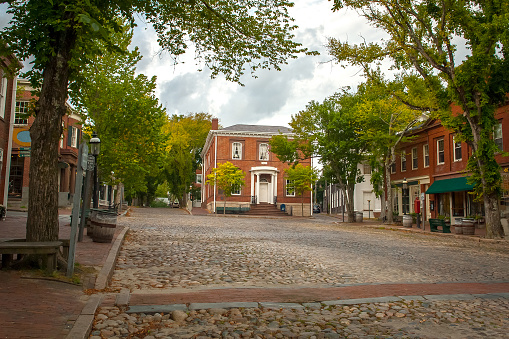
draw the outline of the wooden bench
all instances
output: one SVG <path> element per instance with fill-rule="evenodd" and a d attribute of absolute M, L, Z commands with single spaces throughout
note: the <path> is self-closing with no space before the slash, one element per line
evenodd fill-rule
<path fill-rule="evenodd" d="M 442 219 L 429 219 L 430 227 L 431 232 L 438 232 L 442 231 L 442 233 L 451 233 L 450 229 L 450 225 L 446 225 L 445 221 Z M 437 226 L 441 226 L 442 228 L 440 231 Z"/>
<path fill-rule="evenodd" d="M 62 245 L 62 241 L 46 242 L 37 242 L 15 241 L 4 241 L 0 243 L 0 254 L 2 254 L 2 267 L 8 267 L 12 262 L 14 254 L 21 255 L 31 254 L 40 255 L 46 255 L 46 269 L 48 273 L 52 273 L 56 268 L 57 254 Z"/>

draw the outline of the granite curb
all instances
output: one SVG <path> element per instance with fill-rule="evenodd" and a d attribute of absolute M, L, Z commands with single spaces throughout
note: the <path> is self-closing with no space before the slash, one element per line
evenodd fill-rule
<path fill-rule="evenodd" d="M 129 306 L 126 312 L 127 314 L 138 313 L 152 314 L 159 313 L 168 313 L 177 310 L 185 312 L 196 310 L 225 309 L 240 308 L 289 309 L 318 308 L 329 306 L 346 305 L 353 305 L 379 303 L 386 303 L 406 301 L 410 300 L 431 301 L 448 301 L 482 299 L 488 300 L 502 298 L 509 299 L 509 293 L 489 293 L 485 294 L 461 294 L 439 295 L 429 295 L 393 296 L 336 300 L 329 300 L 311 303 L 259 302 L 229 302 L 207 303 L 174 304 L 164 305 L 137 305 Z"/>
<path fill-rule="evenodd" d="M 129 229 L 128 227 L 124 227 L 120 234 L 116 237 L 115 241 L 110 250 L 107 258 L 101 270 L 96 279 L 95 289 L 101 290 L 106 288 L 113 274 L 116 261 L 119 254 L 120 249 L 123 243 L 126 234 Z"/>

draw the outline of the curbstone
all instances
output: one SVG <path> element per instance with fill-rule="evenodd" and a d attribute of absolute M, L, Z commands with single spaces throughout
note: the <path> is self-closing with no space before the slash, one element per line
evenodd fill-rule
<path fill-rule="evenodd" d="M 95 315 L 95 313 L 103 298 L 103 295 L 97 294 L 91 296 L 89 300 L 78 317 L 71 330 L 68 334 L 66 338 L 69 339 L 83 339 L 88 338 L 92 328 Z"/>
<path fill-rule="evenodd" d="M 119 251 L 124 240 L 126 234 L 129 229 L 128 227 L 124 227 L 124 228 L 121 232 L 116 238 L 114 243 L 110 250 L 106 260 L 101 270 L 96 279 L 95 289 L 101 290 L 107 287 L 110 280 L 113 274 L 116 261 L 119 254 Z"/>
<path fill-rule="evenodd" d="M 427 300 L 435 301 L 448 300 L 471 300 L 475 298 L 473 295 L 469 294 L 451 294 L 447 295 L 424 295 L 423 297 Z"/>
<path fill-rule="evenodd" d="M 260 307 L 270 309 L 302 309 L 306 308 L 302 305 L 297 303 L 285 303 L 267 302 L 260 302 Z"/>
<path fill-rule="evenodd" d="M 174 311 L 183 311 L 185 312 L 189 310 L 185 304 L 173 304 L 169 305 L 145 305 L 133 306 L 129 306 L 129 309 L 124 312 L 128 314 L 135 313 L 143 313 L 147 314 L 162 313 L 170 313 Z"/>
<path fill-rule="evenodd" d="M 323 301 L 322 304 L 329 306 L 338 305 L 347 305 L 360 304 L 373 303 L 377 303 L 394 302 L 401 301 L 403 300 L 399 297 L 393 296 L 389 296 L 387 297 L 365 298 L 356 299 L 334 300 L 327 301 Z"/>
<path fill-rule="evenodd" d="M 130 294 L 130 290 L 126 288 L 122 288 L 120 292 L 116 295 L 115 305 L 120 306 L 126 306 L 129 304 Z"/>
<path fill-rule="evenodd" d="M 259 304 L 256 302 L 224 302 L 220 303 L 191 303 L 189 307 L 189 310 L 198 310 L 205 309 L 220 308 L 224 309 L 237 308 L 258 308 Z"/>

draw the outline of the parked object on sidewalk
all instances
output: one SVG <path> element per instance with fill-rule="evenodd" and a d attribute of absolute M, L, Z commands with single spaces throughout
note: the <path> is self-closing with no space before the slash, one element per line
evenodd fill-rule
<path fill-rule="evenodd" d="M 8 267 L 13 259 L 13 255 L 15 254 L 19 256 L 29 254 L 42 255 L 46 255 L 46 270 L 49 275 L 56 269 L 57 253 L 62 245 L 62 242 L 58 241 L 52 242 L 26 242 L 24 238 L 19 241 L 10 241 L 0 242 L 0 254 L 2 254 L 2 267 Z"/>
<path fill-rule="evenodd" d="M 463 234 L 463 218 L 455 218 L 454 233 L 457 234 Z"/>
<path fill-rule="evenodd" d="M 364 222 L 363 221 L 363 213 L 361 212 L 355 212 L 355 222 L 360 223 Z"/>
<path fill-rule="evenodd" d="M 320 206 L 319 204 L 315 204 L 313 207 L 313 213 L 320 213 L 321 211 Z"/>
<path fill-rule="evenodd" d="M 462 231 L 464 235 L 474 235 L 475 233 L 475 227 L 476 221 L 473 219 L 468 218 L 464 218 L 463 220 L 462 218 Z"/>
<path fill-rule="evenodd" d="M 433 232 L 438 232 L 442 231 L 442 233 L 451 233 L 450 228 L 450 223 L 448 226 L 447 223 L 443 220 L 445 219 L 429 219 L 430 227 L 430 231 Z M 437 226 L 441 226 L 442 228 L 440 231 Z"/>
<path fill-rule="evenodd" d="M 413 223 L 413 217 L 410 215 L 403 215 L 403 219 L 402 217 L 403 222 L 403 226 L 406 227 L 411 228 Z"/>
<path fill-rule="evenodd" d="M 96 209 L 92 209 L 90 218 L 90 222 L 92 229 L 92 240 L 95 242 L 106 243 L 110 243 L 112 240 L 115 232 L 117 221 L 117 216 L 116 212 L 112 212 L 107 210 Z"/>

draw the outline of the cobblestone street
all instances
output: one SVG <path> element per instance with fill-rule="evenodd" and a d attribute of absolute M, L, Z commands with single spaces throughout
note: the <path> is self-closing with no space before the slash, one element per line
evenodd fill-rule
<path fill-rule="evenodd" d="M 509 256 L 507 243 L 476 242 L 468 239 L 391 231 L 380 227 L 367 227 L 339 223 L 334 219 L 322 215 L 316 218 L 283 218 L 277 219 L 236 217 L 192 216 L 178 209 L 134 209 L 130 217 L 121 218 L 118 223 L 131 228 L 119 256 L 111 285 L 113 289 L 129 289 L 131 297 L 131 309 L 137 297 L 162 295 L 171 296 L 195 292 L 212 294 L 223 289 L 268 289 L 285 288 L 290 289 L 311 288 L 324 290 L 353 285 L 463 283 L 500 283 L 509 281 Z M 91 338 L 102 337 L 188 338 L 197 337 L 320 338 L 367 337 L 456 338 L 507 337 L 506 329 L 509 325 L 509 297 L 492 295 L 484 298 L 471 297 L 466 300 L 439 300 L 416 298 L 343 305 L 320 303 L 303 304 L 308 300 L 296 300 L 295 306 L 258 304 L 247 307 L 191 307 L 193 300 L 183 301 L 184 309 L 165 312 L 131 312 L 125 308 L 104 304 L 97 316 Z M 458 294 L 446 291 L 441 294 Z"/>

